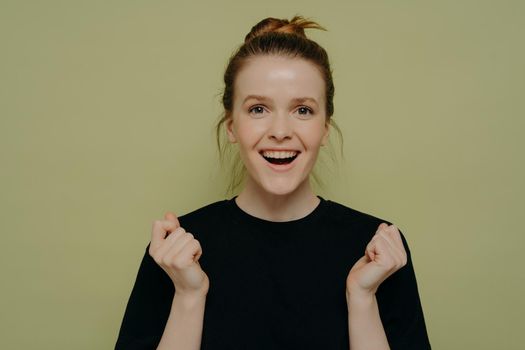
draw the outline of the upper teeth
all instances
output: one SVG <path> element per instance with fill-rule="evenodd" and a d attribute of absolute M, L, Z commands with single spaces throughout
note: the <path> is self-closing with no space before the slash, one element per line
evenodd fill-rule
<path fill-rule="evenodd" d="M 264 157 L 271 158 L 276 158 L 280 159 L 285 158 L 290 158 L 296 156 L 298 152 L 296 151 L 263 151 L 262 153 Z"/>

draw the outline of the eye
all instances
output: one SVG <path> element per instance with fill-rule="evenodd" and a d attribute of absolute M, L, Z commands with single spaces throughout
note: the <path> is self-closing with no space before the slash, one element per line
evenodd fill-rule
<path fill-rule="evenodd" d="M 259 105 L 251 107 L 248 111 L 249 111 L 249 113 L 258 115 L 263 113 L 264 111 L 264 107 Z"/>
<path fill-rule="evenodd" d="M 297 111 L 298 113 L 303 116 L 307 116 L 313 114 L 313 110 L 311 108 L 304 106 L 302 106 L 297 109 Z"/>

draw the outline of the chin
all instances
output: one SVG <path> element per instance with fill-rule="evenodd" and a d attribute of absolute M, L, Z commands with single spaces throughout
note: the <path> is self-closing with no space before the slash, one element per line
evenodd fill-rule
<path fill-rule="evenodd" d="M 266 192 L 273 195 L 282 196 L 288 195 L 294 193 L 299 188 L 301 183 L 293 181 L 279 181 L 272 180 L 268 181 L 263 181 L 261 188 Z"/>

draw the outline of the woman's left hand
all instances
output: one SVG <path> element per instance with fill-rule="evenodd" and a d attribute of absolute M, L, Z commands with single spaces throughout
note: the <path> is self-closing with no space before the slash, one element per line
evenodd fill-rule
<path fill-rule="evenodd" d="M 365 255 L 356 262 L 350 271 L 346 281 L 346 288 L 347 296 L 374 296 L 379 286 L 384 280 L 402 267 L 407 263 L 407 255 L 398 229 L 393 225 L 388 225 L 385 223 L 381 223 L 372 239 L 368 244 L 365 250 Z"/>

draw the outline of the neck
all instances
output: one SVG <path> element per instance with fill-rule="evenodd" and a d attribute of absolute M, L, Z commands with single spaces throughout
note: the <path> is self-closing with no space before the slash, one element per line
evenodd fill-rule
<path fill-rule="evenodd" d="M 295 191 L 282 195 L 278 195 L 267 192 L 259 186 L 248 176 L 245 186 L 236 199 L 236 204 L 244 211 L 253 216 L 270 221 L 274 221 L 278 222 L 296 220 L 305 217 L 315 209 L 321 200 L 313 193 L 310 183 L 307 178 Z"/>

